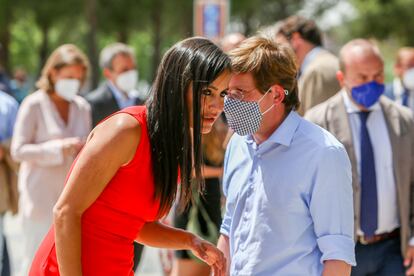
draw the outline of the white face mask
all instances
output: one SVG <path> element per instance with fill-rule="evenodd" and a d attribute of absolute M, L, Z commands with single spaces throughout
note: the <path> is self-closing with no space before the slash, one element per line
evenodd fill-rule
<path fill-rule="evenodd" d="M 130 70 L 123 73 L 119 74 L 115 81 L 116 86 L 121 90 L 128 93 L 129 92 L 135 89 L 137 84 L 138 78 L 138 71 L 136 70 Z"/>
<path fill-rule="evenodd" d="M 80 88 L 80 81 L 77 79 L 60 79 L 55 83 L 54 87 L 57 94 L 64 99 L 68 101 L 72 101 L 78 93 Z"/>
<path fill-rule="evenodd" d="M 414 68 L 407 69 L 403 76 L 402 81 L 405 87 L 410 90 L 413 91 L 414 91 Z"/>

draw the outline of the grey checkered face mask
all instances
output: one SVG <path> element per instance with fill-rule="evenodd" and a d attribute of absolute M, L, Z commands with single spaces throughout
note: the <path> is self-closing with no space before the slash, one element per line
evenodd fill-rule
<path fill-rule="evenodd" d="M 263 96 L 263 97 L 256 102 L 254 101 L 244 101 L 226 97 L 224 101 L 224 110 L 226 118 L 230 128 L 231 128 L 239 135 L 243 136 L 256 133 L 259 129 L 263 118 L 263 115 L 273 108 L 274 104 L 262 113 L 260 110 L 259 104 L 262 100 L 267 94 L 271 90 L 269 89 Z"/>

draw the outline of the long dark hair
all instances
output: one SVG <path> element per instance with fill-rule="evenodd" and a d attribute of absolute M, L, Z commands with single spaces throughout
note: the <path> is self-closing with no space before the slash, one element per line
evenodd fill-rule
<path fill-rule="evenodd" d="M 148 114 L 147 121 L 152 153 L 153 172 L 155 184 L 155 196 L 160 202 L 160 215 L 168 211 L 176 197 L 178 174 L 181 182 L 179 207 L 183 207 L 191 200 L 192 190 L 192 170 L 195 175 L 193 182 L 199 186 L 203 183 L 201 170 L 202 162 L 201 129 L 201 90 L 212 82 L 223 72 L 230 69 L 230 61 L 227 55 L 216 45 L 207 39 L 198 37 L 183 40 L 170 48 L 164 56 L 158 69 L 147 104 Z M 192 85 L 193 135 L 193 142 L 190 133 L 190 107 L 186 101 L 187 95 Z"/>

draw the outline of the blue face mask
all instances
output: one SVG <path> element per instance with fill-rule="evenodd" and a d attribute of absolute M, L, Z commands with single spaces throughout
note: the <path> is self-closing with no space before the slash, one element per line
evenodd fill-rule
<path fill-rule="evenodd" d="M 351 91 L 352 97 L 356 103 L 365 107 L 366 108 L 368 108 L 377 102 L 380 96 L 383 94 L 384 90 L 384 84 L 381 84 L 375 81 L 370 81 L 372 82 L 365 83 L 359 86 L 353 87 Z"/>

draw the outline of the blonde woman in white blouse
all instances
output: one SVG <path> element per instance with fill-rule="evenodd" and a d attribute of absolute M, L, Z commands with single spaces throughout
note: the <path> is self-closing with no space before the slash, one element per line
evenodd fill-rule
<path fill-rule="evenodd" d="M 38 247 L 52 223 L 53 215 L 53 208 L 63 188 L 65 178 L 75 157 L 81 149 L 91 129 L 91 113 L 89 104 L 81 97 L 77 95 L 87 75 L 89 64 L 85 55 L 74 45 L 66 44 L 58 48 L 52 53 L 42 71 L 42 75 L 37 83 L 39 90 L 28 96 L 23 102 L 17 116 L 11 150 L 13 158 L 21 163 L 19 174 L 20 210 L 24 235 L 24 251 L 25 257 L 22 261 L 22 275 L 27 275 L 27 270 Z"/>

